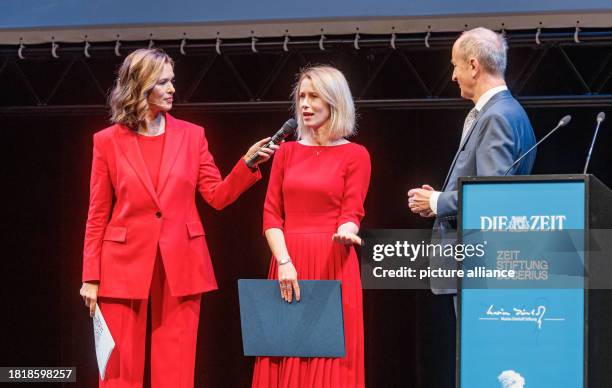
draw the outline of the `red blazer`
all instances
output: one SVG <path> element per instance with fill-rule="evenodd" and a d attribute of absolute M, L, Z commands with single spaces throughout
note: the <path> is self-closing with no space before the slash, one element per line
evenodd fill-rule
<path fill-rule="evenodd" d="M 177 296 L 196 294 L 216 289 L 217 285 L 205 238 L 205 233 L 195 203 L 196 189 L 214 209 L 221 209 L 235 201 L 240 195 L 261 177 L 259 170 L 252 172 L 241 159 L 226 178 L 222 178 L 210 152 L 203 128 L 166 114 L 166 135 L 159 176 L 158 189 L 156 193 L 141 153 L 136 134 L 124 126 L 114 125 L 95 134 L 90 189 L 90 199 L 84 244 L 82 281 L 100 281 L 99 296 L 139 299 L 148 298 L 158 245 L 172 295 Z"/>

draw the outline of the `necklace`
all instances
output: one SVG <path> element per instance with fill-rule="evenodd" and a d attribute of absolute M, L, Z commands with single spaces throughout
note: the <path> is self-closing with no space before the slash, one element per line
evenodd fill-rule
<path fill-rule="evenodd" d="M 338 145 L 347 143 L 348 141 L 344 138 L 341 138 L 331 141 L 326 144 L 316 144 L 318 143 L 311 141 L 313 140 L 307 140 L 303 139 L 299 141 L 302 145 L 308 146 L 319 147 L 326 147 Z"/>

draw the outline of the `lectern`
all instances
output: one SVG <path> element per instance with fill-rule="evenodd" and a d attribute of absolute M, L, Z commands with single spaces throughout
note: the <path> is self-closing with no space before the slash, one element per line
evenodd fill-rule
<path fill-rule="evenodd" d="M 464 177 L 459 179 L 459 212 L 457 221 L 460 244 L 483 244 L 485 255 L 460 262 L 462 269 L 480 274 L 506 270 L 506 278 L 480 276 L 459 278 L 458 289 L 457 362 L 457 386 L 463 388 L 488 387 L 545 387 L 566 388 L 589 387 L 612 387 L 612 300 L 611 295 L 612 273 L 609 247 L 612 236 L 606 228 L 612 229 L 612 191 L 593 175 L 545 175 L 539 176 L 487 177 Z"/>

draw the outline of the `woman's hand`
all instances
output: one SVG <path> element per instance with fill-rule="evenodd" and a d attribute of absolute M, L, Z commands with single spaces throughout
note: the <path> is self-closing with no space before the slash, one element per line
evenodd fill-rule
<path fill-rule="evenodd" d="M 269 147 L 261 148 L 262 147 L 271 140 L 271 137 L 268 137 L 257 142 L 251 146 L 247 152 L 244 157 L 246 163 L 250 157 L 255 154 L 259 155 L 259 158 L 251 165 L 254 167 L 270 159 L 274 152 L 279 149 L 279 146 L 275 144 L 271 144 Z"/>
<path fill-rule="evenodd" d="M 348 245 L 356 244 L 357 245 L 362 245 L 362 241 L 360 237 L 356 234 L 352 232 L 343 231 L 339 231 L 332 236 L 333 241 L 341 244 Z"/>
<path fill-rule="evenodd" d="M 80 290 L 80 294 L 83 299 L 85 306 L 89 308 L 90 317 L 94 317 L 96 307 L 97 299 L 99 284 L 95 283 L 88 282 L 84 282 Z"/>
<path fill-rule="evenodd" d="M 337 243 L 348 245 L 356 244 L 357 245 L 362 245 L 362 239 L 357 235 L 359 228 L 354 222 L 350 222 L 350 221 L 338 226 L 336 233 L 332 236 L 332 240 Z"/>
<path fill-rule="evenodd" d="M 300 301 L 300 292 L 299 285 L 297 279 L 297 272 L 292 262 L 289 262 L 278 266 L 278 277 L 280 286 L 281 296 L 287 302 L 291 303 L 293 294 L 294 290 L 295 292 L 296 301 Z"/>

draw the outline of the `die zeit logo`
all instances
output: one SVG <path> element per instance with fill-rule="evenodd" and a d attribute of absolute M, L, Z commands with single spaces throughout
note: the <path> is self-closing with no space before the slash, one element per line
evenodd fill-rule
<path fill-rule="evenodd" d="M 521 216 L 481 216 L 481 230 L 488 231 L 492 230 L 497 231 L 558 231 L 564 229 L 564 224 L 567 218 L 565 215 L 535 215 L 529 216 L 523 215 Z"/>

